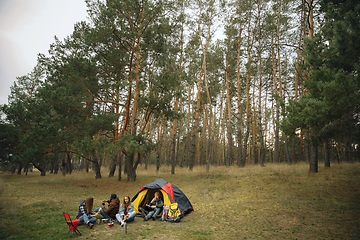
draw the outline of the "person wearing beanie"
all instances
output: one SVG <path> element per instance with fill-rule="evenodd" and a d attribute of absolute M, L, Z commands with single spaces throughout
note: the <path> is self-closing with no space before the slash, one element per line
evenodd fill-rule
<path fill-rule="evenodd" d="M 100 214 L 106 219 L 110 219 L 110 218 L 114 220 L 116 219 L 116 215 L 119 211 L 119 209 L 120 201 L 115 193 L 112 193 L 109 200 L 103 200 L 102 202 L 102 206 L 94 210 L 96 211 L 93 212 L 97 213 L 93 216 L 98 216 L 96 215 Z M 108 203 L 108 207 L 105 207 L 105 203 Z"/>
<path fill-rule="evenodd" d="M 161 213 L 162 209 L 163 209 L 164 203 L 161 197 L 162 196 L 160 192 L 155 192 L 154 197 L 150 202 L 149 204 L 146 204 L 146 210 L 140 207 L 139 208 L 139 209 L 144 220 L 145 221 L 149 220 L 151 217 L 154 221 L 156 219 L 157 215 Z"/>

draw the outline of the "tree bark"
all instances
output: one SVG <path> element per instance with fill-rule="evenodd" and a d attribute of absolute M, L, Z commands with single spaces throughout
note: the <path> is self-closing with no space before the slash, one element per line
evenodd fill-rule
<path fill-rule="evenodd" d="M 62 175 L 65 176 L 66 174 L 66 167 L 65 154 L 64 155 L 62 158 L 62 163 L 61 161 L 62 170 L 61 168 L 62 172 Z M 62 153 L 61 155 L 63 155 Z"/>
<path fill-rule="evenodd" d="M 273 161 L 276 163 L 280 162 L 279 161 L 280 152 L 279 133 L 279 129 L 278 125 L 274 120 L 275 133 L 275 137 L 274 142 L 275 140 L 274 153 L 274 157 Z M 273 31 L 272 33 L 271 41 L 272 51 L 272 65 L 273 75 L 274 87 L 274 91 L 275 95 L 278 95 L 277 82 L 276 76 L 275 61 L 274 42 Z M 277 121 L 279 120 L 280 111 L 279 108 L 279 103 L 277 99 L 275 103 L 276 104 L 275 108 L 276 108 L 275 112 L 275 116 L 274 116 Z"/>
<path fill-rule="evenodd" d="M 242 91 L 241 87 L 240 70 L 240 57 L 241 51 L 242 31 L 242 25 L 240 20 L 239 31 L 238 43 L 237 54 L 237 132 L 238 150 L 238 154 L 237 161 L 238 167 L 240 167 L 244 166 L 242 163 L 243 159 L 243 155 L 242 130 L 243 132 L 242 126 L 242 122 L 241 103 L 241 99 Z M 241 13 L 239 10 L 239 19 L 241 19 Z"/>
<path fill-rule="evenodd" d="M 116 155 L 112 157 L 110 164 L 109 173 L 109 177 L 114 177 L 114 176 L 116 169 L 118 159 L 118 155 Z"/>
<path fill-rule="evenodd" d="M 252 150 L 253 157 L 252 155 L 253 163 L 254 164 L 258 164 L 258 158 L 257 135 L 257 127 L 256 114 L 255 97 L 255 88 L 256 82 L 254 82 L 253 93 L 253 107 L 252 127 L 252 139 L 253 143 Z"/>
<path fill-rule="evenodd" d="M 191 150 L 192 155 L 190 161 L 191 162 L 195 160 L 197 156 L 196 153 L 196 148 L 198 144 L 198 135 L 197 130 L 198 132 L 199 118 L 200 111 L 201 97 L 201 84 L 203 76 L 206 75 L 206 57 L 210 40 L 211 38 L 211 28 L 214 9 L 213 6 L 215 1 L 212 2 L 212 3 L 210 15 L 208 25 L 208 29 L 205 46 L 204 46 L 202 42 L 201 21 L 201 8 L 202 6 L 200 4 L 200 10 L 198 22 L 198 33 L 201 47 L 202 47 L 203 54 L 202 65 L 201 67 L 197 85 L 198 86 L 197 93 L 197 105 L 195 115 L 195 121 L 194 126 L 192 132 L 192 152 Z M 188 167 L 192 168 L 189 170 L 192 170 L 194 164 L 193 163 Z"/>
<path fill-rule="evenodd" d="M 156 172 L 158 172 L 160 168 L 161 159 L 161 150 L 163 142 L 162 141 L 162 133 L 163 121 L 164 117 L 163 115 L 160 122 L 159 120 L 158 129 L 158 140 L 157 138 L 158 147 L 156 153 Z"/>
<path fill-rule="evenodd" d="M 127 181 L 130 182 L 134 182 L 136 179 L 136 168 L 132 166 L 134 166 L 134 159 L 135 155 L 133 152 L 132 154 L 128 154 L 125 158 L 126 158 L 127 170 Z"/>
<path fill-rule="evenodd" d="M 246 158 L 247 154 L 248 140 L 250 132 L 250 124 L 251 120 L 250 113 L 251 108 L 250 99 L 250 84 L 251 68 L 250 63 L 251 65 L 251 52 L 253 45 L 253 43 L 255 38 L 254 35 L 252 41 L 250 41 L 250 30 L 252 11 L 250 10 L 248 14 L 249 15 L 248 32 L 247 42 L 248 42 L 247 50 L 248 58 L 248 63 L 249 65 L 247 71 L 247 81 L 246 85 L 247 99 L 246 116 L 247 115 L 246 129 L 246 133 L 244 139 L 244 145 L 243 158 L 241 163 L 241 167 L 245 167 Z"/>
<path fill-rule="evenodd" d="M 261 10 L 260 5 L 261 7 L 261 2 L 262 1 L 258 0 L 258 31 L 259 47 L 258 51 L 259 59 L 259 89 L 258 93 L 259 97 L 258 107 L 259 107 L 258 111 L 259 117 L 259 121 L 258 125 L 260 141 L 260 166 L 264 166 L 265 160 L 265 147 L 262 130 L 262 51 L 261 36 L 262 38 L 261 31 Z"/>
<path fill-rule="evenodd" d="M 65 159 L 67 160 L 66 163 L 66 173 L 71 174 L 72 172 L 72 166 L 71 159 L 71 155 L 68 151 L 66 154 L 67 158 Z"/>
<path fill-rule="evenodd" d="M 285 154 L 286 162 L 289 164 L 291 164 L 291 161 L 289 151 L 288 137 L 286 135 L 285 138 Z"/>
<path fill-rule="evenodd" d="M 324 165 L 326 168 L 330 167 L 329 149 L 328 145 L 329 145 L 327 140 L 325 139 L 323 142 L 324 159 Z"/>
<path fill-rule="evenodd" d="M 310 163 L 309 173 L 317 173 L 318 171 L 318 145 L 317 141 L 313 139 L 311 142 L 310 151 L 311 152 Z"/>
<path fill-rule="evenodd" d="M 21 175 L 21 171 L 23 167 L 21 166 L 23 165 L 21 161 L 18 166 L 17 175 Z"/>
<path fill-rule="evenodd" d="M 123 154 L 120 154 L 118 157 L 118 181 L 121 181 L 122 175 L 122 164 Z"/>
<path fill-rule="evenodd" d="M 292 136 L 291 139 L 291 161 L 292 165 L 294 162 L 294 164 L 296 163 L 295 152 L 295 136 Z"/>
<path fill-rule="evenodd" d="M 95 177 L 96 179 L 100 179 L 101 177 L 101 169 L 98 161 L 96 157 L 93 155 L 92 160 L 93 160 L 94 168 L 96 176 Z"/>
<path fill-rule="evenodd" d="M 225 81 L 226 79 L 227 102 L 227 111 L 228 115 L 227 126 L 227 135 L 228 143 L 226 161 L 226 166 L 230 166 L 232 164 L 233 152 L 233 144 L 232 133 L 231 114 L 231 102 L 230 98 L 229 77 L 228 58 L 229 51 L 227 51 L 226 57 L 226 61 L 225 65 L 226 69 L 226 74 Z"/>

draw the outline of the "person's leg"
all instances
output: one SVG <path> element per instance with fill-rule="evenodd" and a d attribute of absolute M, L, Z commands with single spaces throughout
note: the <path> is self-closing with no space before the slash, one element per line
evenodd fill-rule
<path fill-rule="evenodd" d="M 151 211 L 146 215 L 145 220 L 151 219 L 150 218 L 154 215 L 155 211 Z"/>
<path fill-rule="evenodd" d="M 126 221 L 127 222 L 129 222 L 134 221 L 134 220 L 136 216 L 136 212 L 134 211 L 130 213 Z"/>
<path fill-rule="evenodd" d="M 81 224 L 82 223 L 86 223 L 87 224 L 89 220 L 87 215 L 86 214 L 82 215 L 79 219 Z"/>
<path fill-rule="evenodd" d="M 144 213 L 146 216 L 149 212 L 149 211 L 141 207 L 140 207 L 137 209 L 141 212 L 139 213 Z"/>
<path fill-rule="evenodd" d="M 120 214 L 116 214 L 116 218 L 119 223 L 120 223 L 122 219 L 121 220 L 121 215 Z"/>
<path fill-rule="evenodd" d="M 94 225 L 92 224 L 95 222 L 92 222 L 94 218 L 96 222 L 96 218 L 93 217 L 91 221 L 89 221 L 89 219 L 87 215 L 85 214 L 83 215 L 79 218 L 80 222 L 84 222 L 86 224 L 91 228 L 89 229 L 92 229 Z"/>
<path fill-rule="evenodd" d="M 88 220 L 92 223 L 93 223 L 93 224 L 97 222 L 97 218 L 93 217 Z"/>
<path fill-rule="evenodd" d="M 156 208 L 156 209 L 152 217 L 153 217 L 153 221 L 154 220 L 158 217 L 156 216 L 161 213 L 162 208 Z"/>
<path fill-rule="evenodd" d="M 96 209 L 92 211 L 92 215 L 96 214 L 101 208 L 99 207 L 100 208 L 96 208 Z"/>
<path fill-rule="evenodd" d="M 103 208 L 100 208 L 100 214 L 106 219 L 110 219 L 111 217 L 103 211 Z"/>

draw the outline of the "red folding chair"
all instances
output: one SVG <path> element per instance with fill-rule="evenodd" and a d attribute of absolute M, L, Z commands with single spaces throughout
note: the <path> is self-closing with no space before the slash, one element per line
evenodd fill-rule
<path fill-rule="evenodd" d="M 63 213 L 65 220 L 67 223 L 69 227 L 69 231 L 68 233 L 69 235 L 70 231 L 72 231 L 74 235 L 74 232 L 78 234 L 79 235 L 81 235 L 80 231 L 77 228 L 77 226 L 80 220 L 79 219 L 71 220 L 70 215 L 67 213 L 63 212 Z"/>

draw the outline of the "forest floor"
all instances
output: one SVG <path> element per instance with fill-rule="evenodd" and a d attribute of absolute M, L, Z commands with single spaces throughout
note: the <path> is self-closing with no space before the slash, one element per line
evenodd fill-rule
<path fill-rule="evenodd" d="M 293 165 L 281 164 L 268 164 L 264 167 L 248 165 L 244 168 L 232 167 L 211 167 L 209 173 L 205 173 L 205 167 L 197 167 L 192 170 L 177 168 L 175 175 L 170 175 L 170 167 L 162 166 L 157 174 L 154 166 L 145 171 L 143 166 L 138 167 L 136 182 L 117 181 L 117 176 L 108 179 L 106 169 L 102 170 L 103 179 L 94 179 L 94 172 L 89 173 L 76 171 L 66 176 L 51 174 L 41 177 L 39 172 L 31 172 L 27 176 L 0 172 L 0 239 L 67 239 L 68 228 L 62 215 L 63 211 L 70 213 L 72 218 L 76 217 L 80 201 L 90 194 L 95 198 L 94 207 L 99 207 L 102 199 L 108 199 L 110 194 L 114 192 L 121 198 L 126 195 L 134 196 L 141 187 L 161 177 L 180 188 L 187 195 L 195 210 L 186 215 L 180 223 L 169 223 L 158 221 L 144 221 L 140 218 L 127 225 L 127 232 L 125 236 L 120 224 L 110 228 L 105 224 L 96 225 L 91 231 L 86 225 L 79 226 L 82 236 L 73 235 L 73 239 L 113 239 L 117 238 L 128 239 L 360 239 L 360 163 L 348 164 L 334 164 L 329 168 L 320 167 L 317 174 L 308 174 L 308 165 L 302 163 Z"/>

